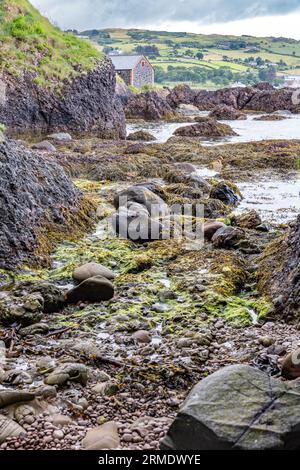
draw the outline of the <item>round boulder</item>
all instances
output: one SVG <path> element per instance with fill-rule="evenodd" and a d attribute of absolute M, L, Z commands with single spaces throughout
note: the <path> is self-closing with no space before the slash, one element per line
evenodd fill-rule
<path fill-rule="evenodd" d="M 75 269 L 72 276 L 75 281 L 82 282 L 92 277 L 99 276 L 103 277 L 110 280 L 115 278 L 115 274 L 109 269 L 102 265 L 94 262 L 90 262 L 83 265 Z"/>
<path fill-rule="evenodd" d="M 95 303 L 103 301 L 107 301 L 113 298 L 114 294 L 114 287 L 112 283 L 107 279 L 101 276 L 95 276 L 84 281 L 66 293 L 66 299 L 67 303 L 71 304 L 75 304 L 81 301 L 86 302 L 93 302 Z"/>
<path fill-rule="evenodd" d="M 127 136 L 127 140 L 132 141 L 142 141 L 146 142 L 151 141 L 155 141 L 156 139 L 152 134 L 146 131 L 141 130 L 139 131 L 138 131 L 131 133 Z"/>
<path fill-rule="evenodd" d="M 204 238 L 209 241 L 210 241 L 216 232 L 221 228 L 227 227 L 226 226 L 223 222 L 215 221 L 211 221 L 209 222 L 205 222 L 204 225 L 203 229 L 204 231 Z"/>
<path fill-rule="evenodd" d="M 217 230 L 213 236 L 212 239 L 213 246 L 216 248 L 221 248 L 228 249 L 235 248 L 239 241 L 245 238 L 245 233 L 242 229 L 229 226 L 225 226 Z"/>
<path fill-rule="evenodd" d="M 49 152 L 55 152 L 56 150 L 55 146 L 50 142 L 45 140 L 45 141 L 40 142 L 33 145 L 32 148 L 32 149 Z"/>
<path fill-rule="evenodd" d="M 215 185 L 212 188 L 210 193 L 210 197 L 214 199 L 218 199 L 224 203 L 225 204 L 233 206 L 237 205 L 241 198 L 239 194 L 231 187 L 226 183 L 224 182 L 220 182 Z"/>

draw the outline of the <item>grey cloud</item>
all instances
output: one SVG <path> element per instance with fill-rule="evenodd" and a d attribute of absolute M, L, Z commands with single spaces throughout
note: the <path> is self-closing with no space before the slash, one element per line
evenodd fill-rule
<path fill-rule="evenodd" d="M 148 24 L 154 25 L 169 21 L 196 21 L 203 24 L 219 22 L 224 22 L 267 15 L 279 15 L 289 13 L 300 8 L 300 0 L 251 0 L 143 0 L 32 0 L 33 4 L 64 28 L 73 27 L 79 29 L 114 27 L 142 27 Z"/>

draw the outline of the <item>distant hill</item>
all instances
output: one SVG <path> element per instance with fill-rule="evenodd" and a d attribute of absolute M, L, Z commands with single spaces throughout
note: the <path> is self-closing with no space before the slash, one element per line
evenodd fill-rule
<path fill-rule="evenodd" d="M 245 84 L 250 84 L 266 80 L 274 83 L 279 82 L 283 75 L 290 74 L 300 74 L 300 41 L 284 38 L 243 36 L 239 37 L 235 36 L 209 35 L 130 29 L 86 30 L 78 34 L 89 38 L 100 46 L 105 53 L 117 52 L 132 53 L 137 52 L 147 55 L 156 69 L 156 81 L 163 85 L 174 85 L 182 81 L 189 82 L 194 86 L 213 88 L 228 85 L 234 82 L 239 81 Z"/>
<path fill-rule="evenodd" d="M 0 70 L 6 70 L 16 75 L 21 74 L 25 70 L 36 74 L 36 82 L 47 87 L 58 84 L 64 79 L 76 75 L 82 71 L 93 69 L 96 63 L 102 56 L 99 50 L 88 42 L 80 39 L 72 34 L 65 33 L 54 26 L 45 18 L 26 0 L 0 0 Z"/>

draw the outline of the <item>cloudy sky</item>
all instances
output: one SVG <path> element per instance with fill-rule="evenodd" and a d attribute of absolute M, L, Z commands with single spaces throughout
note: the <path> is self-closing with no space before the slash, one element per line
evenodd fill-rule
<path fill-rule="evenodd" d="M 184 31 L 208 34 L 212 33 L 241 35 L 246 34 L 261 36 L 282 36 L 300 39 L 300 0 L 161 0 L 32 0 L 30 1 L 53 21 L 63 28 L 75 28 L 80 30 L 96 28 L 124 27 L 143 28 L 173 31 Z"/>

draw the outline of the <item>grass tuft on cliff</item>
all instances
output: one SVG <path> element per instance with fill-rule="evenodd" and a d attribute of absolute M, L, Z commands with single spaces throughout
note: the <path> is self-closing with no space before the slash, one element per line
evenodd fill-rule
<path fill-rule="evenodd" d="M 60 85 L 64 79 L 72 78 L 85 71 L 92 70 L 104 56 L 89 42 L 78 38 L 72 34 L 63 32 L 58 28 L 51 24 L 49 20 L 44 17 L 26 0 L 0 0 L 0 71 L 8 71 L 16 76 L 21 76 L 25 71 L 34 74 L 36 83 L 41 86 L 54 87 Z"/>

